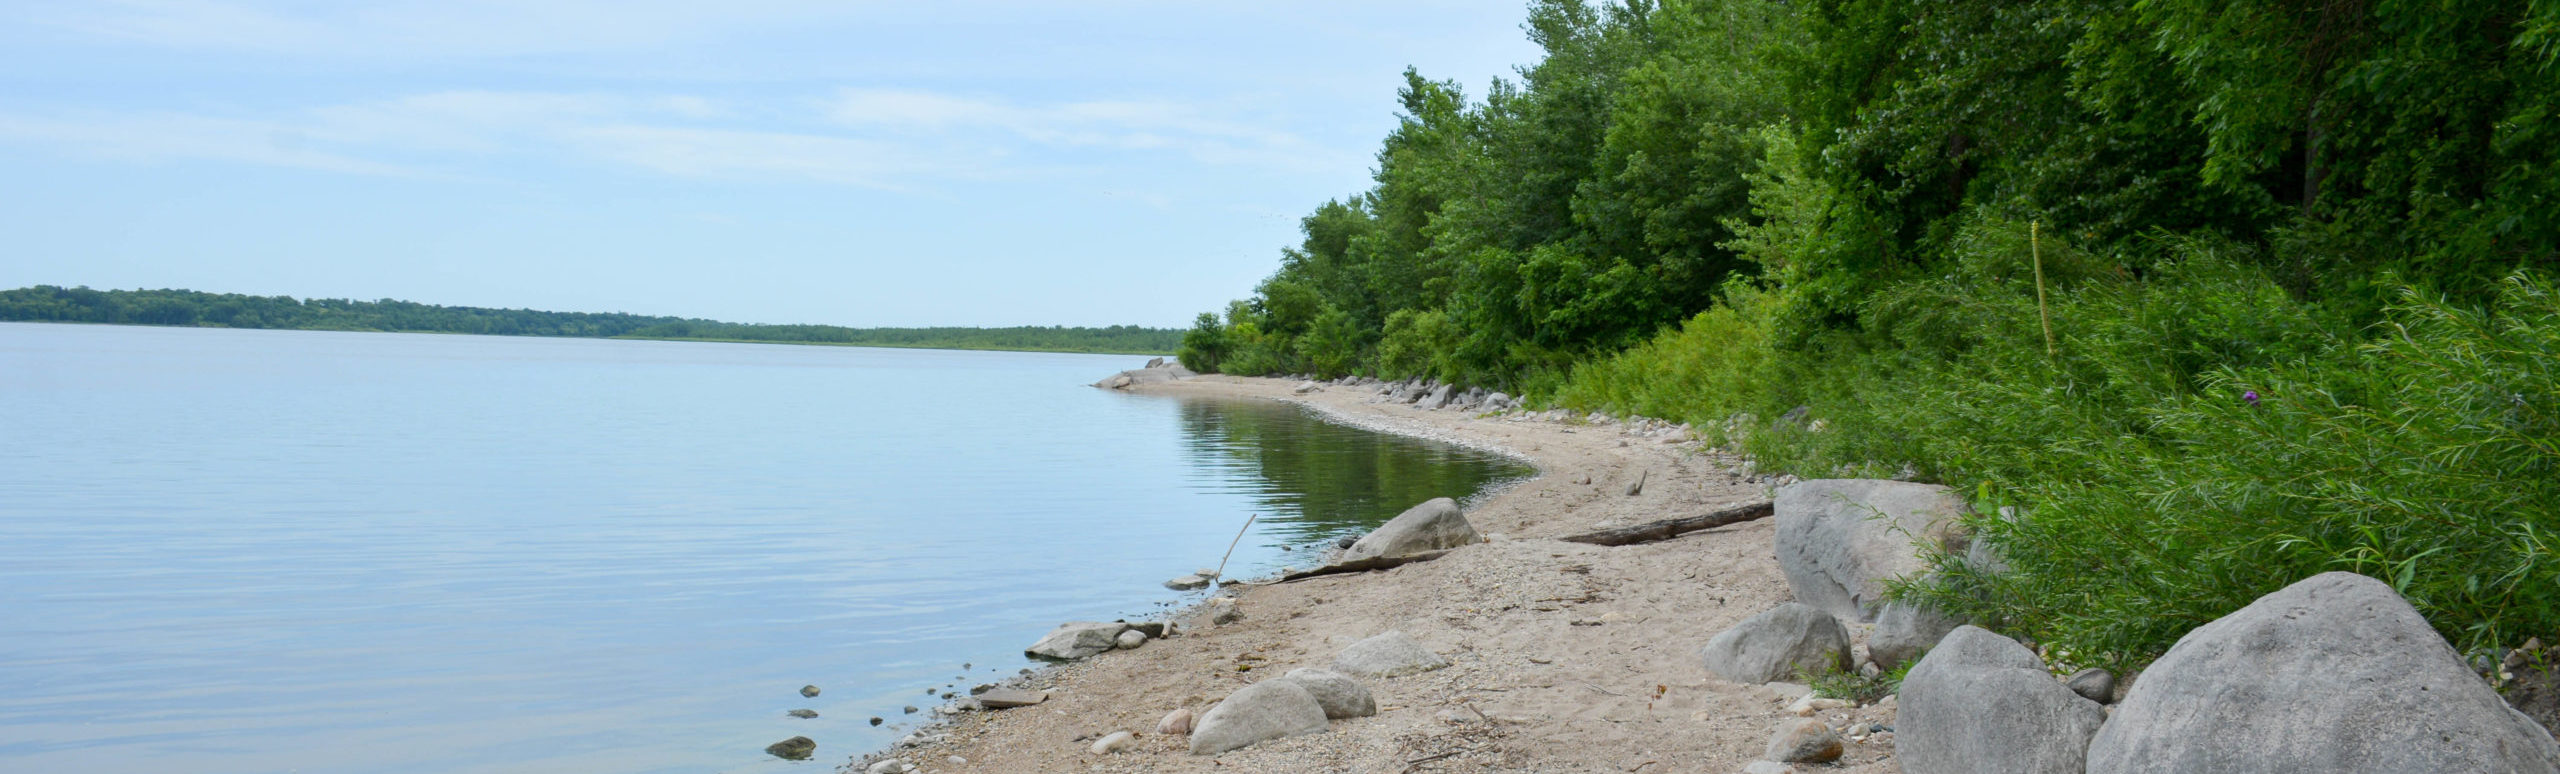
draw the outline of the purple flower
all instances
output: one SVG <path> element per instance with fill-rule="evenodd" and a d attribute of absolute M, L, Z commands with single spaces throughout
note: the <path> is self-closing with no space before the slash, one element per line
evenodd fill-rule
<path fill-rule="evenodd" d="M 2259 394 L 2253 390 L 2249 390 L 2244 392 L 2242 397 L 2245 402 L 2253 408 L 2259 407 L 2260 401 Z"/>

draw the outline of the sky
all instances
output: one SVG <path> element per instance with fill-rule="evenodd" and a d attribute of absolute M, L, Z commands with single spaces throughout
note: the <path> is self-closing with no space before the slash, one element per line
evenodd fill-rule
<path fill-rule="evenodd" d="M 1249 292 L 1298 238 L 1298 219 L 1322 202 L 1366 189 L 1408 65 L 1475 95 L 1539 55 L 1520 28 L 1525 2 L 1416 0 L 1389 2 L 866 2 L 859 0 L 0 0 L 0 287 L 155 288 L 860 326 L 1138 324 L 1174 328 Z"/>

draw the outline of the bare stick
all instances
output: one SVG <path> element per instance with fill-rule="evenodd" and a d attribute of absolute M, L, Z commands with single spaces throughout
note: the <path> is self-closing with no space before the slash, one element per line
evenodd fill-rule
<path fill-rule="evenodd" d="M 2049 359 L 2055 356 L 2055 347 L 2046 300 L 2046 294 L 2044 274 L 2041 267 L 2039 234 L 2040 230 L 2040 221 L 2031 221 L 2031 255 L 2033 259 L 2038 296 L 2039 312 Z"/>
<path fill-rule="evenodd" d="M 1230 547 L 1222 558 L 1217 570 L 1217 577 L 1222 581 L 1224 577 L 1223 570 L 1232 554 L 1234 549 L 1250 526 L 1258 518 L 1258 514 L 1252 514 L 1240 529 L 1238 535 L 1232 540 Z"/>

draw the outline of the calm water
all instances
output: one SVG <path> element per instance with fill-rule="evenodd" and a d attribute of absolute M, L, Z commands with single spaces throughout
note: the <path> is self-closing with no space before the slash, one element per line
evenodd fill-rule
<path fill-rule="evenodd" d="M 1247 513 L 1265 513 L 1234 565 L 1268 572 L 1304 554 L 1286 550 L 1363 529 L 1428 496 L 1463 496 L 1528 471 L 1495 457 L 1330 425 L 1279 404 L 1182 402 L 1084 388 L 1134 357 L 416 335 L 0 324 L 0 772 L 486 772 L 829 771 L 848 756 L 895 740 L 929 688 L 991 680 L 1027 666 L 1019 651 L 1058 621 L 1144 615 L 1183 598 L 1158 582 L 1216 561 Z M 762 746 L 796 734 L 819 741 L 817 758 L 797 764 L 764 756 Z M 816 721 L 783 716 L 797 706 L 822 712 Z"/>

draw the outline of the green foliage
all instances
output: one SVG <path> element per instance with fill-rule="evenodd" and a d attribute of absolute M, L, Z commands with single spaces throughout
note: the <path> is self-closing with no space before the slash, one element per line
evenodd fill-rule
<path fill-rule="evenodd" d="M 750 325 L 668 317 L 438 306 L 386 299 L 374 302 L 217 294 L 182 290 L 97 291 L 86 288 L 34 287 L 0 291 L 0 320 L 314 330 L 418 332 L 604 338 L 610 337 L 957 349 L 1152 354 L 1173 351 L 1178 332 L 1125 325 L 1100 328 L 1033 327 L 995 328 L 848 328 L 812 325 Z"/>
<path fill-rule="evenodd" d="M 1188 369 L 1201 373 L 1217 373 L 1223 364 L 1228 350 L 1224 326 L 1215 313 L 1202 313 L 1196 318 L 1194 326 L 1183 334 L 1177 356 L 1179 361 Z"/>
<path fill-rule="evenodd" d="M 1952 565 L 1924 594 L 2098 661 L 2142 661 L 2189 628 L 2310 573 L 2341 568 L 2392 580 L 2447 636 L 2468 647 L 2560 630 L 2554 555 L 2553 337 L 2560 324 L 2547 283 L 2560 252 L 2560 4 L 2463 0 L 2429 3 L 1772 0 L 1540 1 L 1523 25 L 1545 57 L 1471 102 L 1455 86 L 1406 73 L 1401 124 L 1383 142 L 1373 189 L 1317 209 L 1277 273 L 1225 320 L 1259 352 L 1231 373 L 1362 372 L 1497 385 L 1533 400 L 1724 427 L 1765 468 L 1809 476 L 1906 475 L 1978 491 L 2027 515 L 1979 525 L 2016 569 L 1995 578 Z M 1815 422 L 1767 421 L 1803 405 Z"/>
<path fill-rule="evenodd" d="M 1799 681 L 1810 687 L 1814 696 L 1850 701 L 1862 705 L 1871 704 L 1897 692 L 1908 671 L 1919 660 L 1915 658 L 1898 665 L 1894 670 L 1871 677 L 1827 668 L 1818 673 L 1799 671 L 1796 676 Z"/>

